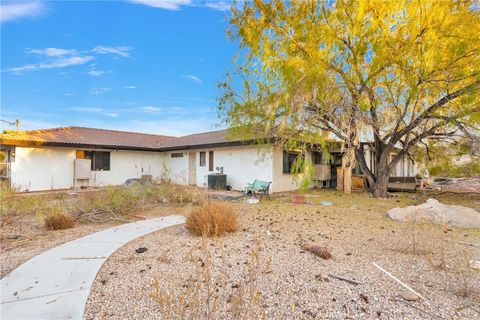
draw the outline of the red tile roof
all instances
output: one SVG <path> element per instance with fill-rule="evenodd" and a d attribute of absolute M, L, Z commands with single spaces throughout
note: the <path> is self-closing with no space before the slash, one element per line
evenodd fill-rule
<path fill-rule="evenodd" d="M 177 137 L 111 130 L 80 127 L 71 126 L 73 127 L 66 127 L 38 130 L 13 132 L 0 135 L 0 140 L 1 144 L 18 145 L 39 146 L 90 147 L 138 150 L 153 150 L 157 151 L 186 149 L 201 145 L 218 146 L 236 144 L 242 144 L 240 140 L 233 140 L 228 137 L 228 130 L 221 130 L 189 135 L 181 137 Z"/>
<path fill-rule="evenodd" d="M 100 129 L 70 126 L 72 127 L 64 127 L 48 129 L 14 132 L 0 135 L 0 142 L 3 144 L 12 144 L 16 145 L 21 144 L 42 146 L 40 145 L 71 146 L 82 146 L 101 147 L 125 149 L 156 150 L 161 147 L 165 143 L 176 139 L 175 137 L 159 135 Z"/>

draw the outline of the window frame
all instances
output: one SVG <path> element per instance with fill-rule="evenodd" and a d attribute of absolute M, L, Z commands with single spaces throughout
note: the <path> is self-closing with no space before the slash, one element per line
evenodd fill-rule
<path fill-rule="evenodd" d="M 77 159 L 87 159 L 91 160 L 91 171 L 111 171 L 111 151 L 105 151 L 83 150 L 77 150 L 76 155 Z"/>
<path fill-rule="evenodd" d="M 199 166 L 202 167 L 206 167 L 206 152 L 204 151 L 200 151 L 199 154 Z"/>
<path fill-rule="evenodd" d="M 209 172 L 215 171 L 214 170 L 214 151 L 209 151 L 208 154 L 209 154 L 208 158 Z"/>
<path fill-rule="evenodd" d="M 171 158 L 183 158 L 184 154 L 182 153 L 171 153 Z"/>
<path fill-rule="evenodd" d="M 282 154 L 282 173 L 287 174 L 292 174 L 292 170 L 294 162 L 295 162 L 299 155 L 303 157 L 303 159 L 305 165 L 305 155 L 302 153 L 298 151 L 288 151 L 284 150 Z M 304 171 L 304 165 L 303 165 L 301 170 L 298 172 L 300 173 Z M 294 160 L 290 157 L 295 156 Z"/>

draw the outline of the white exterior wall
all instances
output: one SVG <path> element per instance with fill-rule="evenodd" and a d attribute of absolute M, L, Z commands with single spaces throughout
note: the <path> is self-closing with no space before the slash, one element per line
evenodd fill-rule
<path fill-rule="evenodd" d="M 293 174 L 283 173 L 283 150 L 280 148 L 274 148 L 273 153 L 273 161 L 272 170 L 273 178 L 273 192 L 281 192 L 298 190 L 300 186 L 301 182 L 305 175 L 301 174 L 297 174 L 295 178 Z M 311 152 L 307 152 L 306 157 L 311 160 Z"/>
<path fill-rule="evenodd" d="M 162 171 L 162 165 L 164 157 L 161 153 L 155 152 L 138 151 L 118 150 L 101 150 L 110 152 L 110 170 L 106 171 L 91 171 L 91 177 L 89 183 L 90 186 L 122 185 L 127 179 L 136 178 L 141 178 L 142 175 L 152 175 L 152 179 L 159 179 Z"/>
<path fill-rule="evenodd" d="M 20 191 L 34 191 L 56 189 L 63 189 L 72 188 L 73 184 L 74 158 L 76 157 L 75 150 L 60 148 L 43 148 L 15 147 L 15 160 L 11 165 L 11 175 L 12 187 L 16 188 Z"/>
<path fill-rule="evenodd" d="M 74 160 L 76 159 L 76 149 L 38 147 L 32 148 L 18 147 L 15 148 L 15 160 L 12 164 L 11 173 L 12 186 L 17 188 L 21 191 L 35 191 L 57 189 L 66 189 L 74 187 Z M 152 175 L 153 179 L 159 179 L 163 169 L 162 165 L 165 157 L 162 153 L 154 152 L 116 150 L 101 150 L 110 152 L 110 170 L 106 171 L 92 171 L 88 184 L 90 186 L 122 185 L 127 179 L 134 178 L 141 178 L 142 175 Z M 86 181 L 78 180 L 75 186 L 88 185 Z"/>
<path fill-rule="evenodd" d="M 208 174 L 217 173 L 216 167 L 223 167 L 223 173 L 227 175 L 227 185 L 229 185 L 235 190 L 242 190 L 246 184 L 254 181 L 255 179 L 265 181 L 272 181 L 272 159 L 271 148 L 259 150 L 256 146 L 236 146 L 231 147 L 196 149 L 166 152 L 165 163 L 170 173 L 170 177 L 177 183 L 184 184 L 188 184 L 188 153 L 195 153 L 196 185 L 200 187 L 206 187 Z M 209 171 L 209 151 L 214 151 L 214 158 L 213 171 Z M 200 152 L 206 152 L 206 162 L 205 166 L 200 166 Z M 171 153 L 183 153 L 183 158 L 172 158 Z"/>
<path fill-rule="evenodd" d="M 164 165 L 168 172 L 165 172 L 171 180 L 175 183 L 180 184 L 184 184 L 184 185 L 188 183 L 188 151 L 173 151 L 171 152 L 166 152 L 162 153 L 162 159 L 163 163 L 161 165 L 161 169 L 163 170 Z M 183 157 L 179 158 L 172 158 L 171 155 L 173 153 L 183 153 Z"/>

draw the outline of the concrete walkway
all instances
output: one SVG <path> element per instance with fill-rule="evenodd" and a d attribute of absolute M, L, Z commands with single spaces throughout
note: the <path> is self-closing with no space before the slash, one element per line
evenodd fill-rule
<path fill-rule="evenodd" d="M 181 216 L 169 216 L 126 224 L 95 233 L 58 246 L 35 257 L 20 266 L 0 281 L 1 293 L 1 319 L 82 319 L 89 293 L 98 272 L 108 257 L 128 242 L 152 232 L 168 227 L 184 223 L 185 219 Z"/>

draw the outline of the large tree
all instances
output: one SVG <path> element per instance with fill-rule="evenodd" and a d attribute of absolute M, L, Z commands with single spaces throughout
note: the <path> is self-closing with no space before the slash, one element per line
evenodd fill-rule
<path fill-rule="evenodd" d="M 255 1 L 232 7 L 230 35 L 239 40 L 240 48 L 235 69 L 221 86 L 224 91 L 220 101 L 220 110 L 229 126 L 242 128 L 244 134 L 250 134 L 244 128 L 262 128 L 269 134 L 273 133 L 283 143 L 302 140 L 310 145 L 322 143 L 321 132 L 328 131 L 343 141 L 346 156 L 345 167 L 352 168 L 355 157 L 363 172 L 375 197 L 386 197 L 388 178 L 400 159 L 407 155 L 417 146 L 457 135 L 478 136 L 480 117 L 480 18 L 478 2 L 465 0 L 451 1 L 415 0 L 377 1 L 373 0 L 299 1 Z M 370 170 L 365 160 L 360 140 L 368 140 L 375 153 L 375 170 Z"/>

